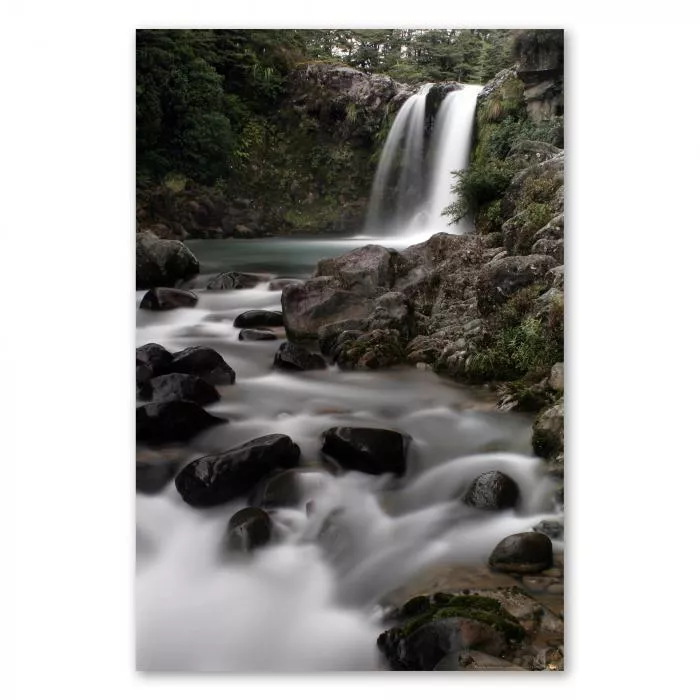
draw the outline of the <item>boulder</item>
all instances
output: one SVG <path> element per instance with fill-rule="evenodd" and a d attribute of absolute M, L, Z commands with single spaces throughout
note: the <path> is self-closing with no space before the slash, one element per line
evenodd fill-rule
<path fill-rule="evenodd" d="M 290 285 L 295 284 L 300 284 L 304 282 L 300 279 L 288 278 L 277 278 L 272 280 L 268 284 L 268 289 L 272 291 L 280 291 Z"/>
<path fill-rule="evenodd" d="M 546 272 L 557 265 L 557 261 L 550 256 L 537 255 L 511 256 L 488 263 L 481 269 L 476 281 L 477 299 L 479 311 L 483 314 L 489 314 L 519 290 L 536 282 L 543 279 Z"/>
<path fill-rule="evenodd" d="M 237 328 L 253 328 L 263 326 L 270 326 L 274 327 L 283 325 L 283 321 L 282 312 L 277 311 L 259 310 L 251 310 L 243 313 L 235 318 L 233 326 Z"/>
<path fill-rule="evenodd" d="M 245 495 L 262 479 L 276 469 L 288 469 L 297 465 L 300 455 L 299 447 L 286 435 L 272 434 L 249 441 L 223 453 L 205 456 L 190 463 L 178 474 L 175 480 L 176 487 L 185 502 L 196 507 L 215 506 Z"/>
<path fill-rule="evenodd" d="M 228 365 L 220 354 L 211 348 L 200 346 L 194 346 L 185 349 L 175 354 L 169 368 L 169 372 L 196 375 L 213 385 L 234 384 L 236 375 L 233 369 Z"/>
<path fill-rule="evenodd" d="M 552 257 L 560 263 L 564 263 L 564 244 L 563 240 L 558 240 L 547 238 L 541 238 L 532 245 L 531 250 L 532 254 L 543 255 L 547 255 Z"/>
<path fill-rule="evenodd" d="M 415 333 L 415 318 L 413 305 L 405 295 L 399 292 L 389 292 L 376 299 L 374 309 L 368 319 L 369 330 L 396 330 L 402 338 L 411 338 Z"/>
<path fill-rule="evenodd" d="M 519 489 L 517 483 L 510 477 L 498 471 L 490 471 L 480 475 L 472 482 L 463 498 L 463 502 L 472 507 L 482 510 L 501 510 L 515 507 L 519 498 Z"/>
<path fill-rule="evenodd" d="M 550 371 L 550 375 L 548 381 L 549 385 L 553 390 L 563 392 L 564 390 L 564 382 L 565 378 L 564 369 L 564 362 L 558 362 L 553 365 Z"/>
<path fill-rule="evenodd" d="M 505 538 L 496 546 L 491 555 L 488 563 L 491 568 L 504 573 L 525 574 L 537 573 L 551 567 L 553 560 L 552 542 L 548 536 L 540 532 L 527 532 L 511 535 Z"/>
<path fill-rule="evenodd" d="M 220 399 L 219 392 L 210 384 L 201 378 L 195 375 L 176 373 L 171 373 L 155 377 L 145 384 L 139 393 L 139 397 L 143 400 L 149 400 L 160 402 L 177 400 L 190 401 L 202 406 L 216 402 Z"/>
<path fill-rule="evenodd" d="M 344 254 L 340 256 L 319 261 L 314 276 L 319 277 L 331 277 L 339 281 L 341 288 L 351 291 L 366 297 L 376 296 L 380 290 L 386 291 L 393 286 L 395 273 L 393 262 L 398 253 L 378 245 L 367 245 Z"/>
<path fill-rule="evenodd" d="M 225 272 L 218 275 L 209 281 L 205 287 L 209 290 L 229 290 L 253 288 L 260 282 L 259 278 L 253 275 L 239 272 Z"/>
<path fill-rule="evenodd" d="M 250 505 L 267 508 L 292 507 L 299 505 L 302 497 L 302 491 L 297 470 L 285 470 L 278 473 L 274 473 L 259 483 L 254 490 L 248 501 Z"/>
<path fill-rule="evenodd" d="M 405 356 L 404 343 L 397 330 L 382 330 L 378 329 L 365 334 L 347 331 L 338 337 L 334 359 L 340 368 L 345 370 L 356 369 L 378 369 L 393 366 L 404 362 Z"/>
<path fill-rule="evenodd" d="M 268 514 L 262 509 L 255 507 L 247 507 L 235 513 L 230 519 L 227 526 L 224 544 L 227 552 L 250 552 L 268 543 L 272 533 L 272 522 Z"/>
<path fill-rule="evenodd" d="M 278 339 L 277 335 L 272 331 L 264 329 L 242 329 L 239 334 L 238 338 L 242 341 L 273 341 Z"/>
<path fill-rule="evenodd" d="M 367 327 L 367 323 L 366 319 L 350 319 L 334 323 L 330 323 L 320 327 L 318 333 L 318 342 L 321 352 L 326 356 L 334 358 L 339 342 L 341 335 L 347 331 L 351 331 L 358 332 L 352 337 L 358 337 Z"/>
<path fill-rule="evenodd" d="M 533 526 L 533 530 L 544 534 L 553 540 L 563 540 L 564 534 L 564 525 L 562 522 L 555 520 L 543 520 Z"/>
<path fill-rule="evenodd" d="M 136 363 L 135 374 L 137 392 L 140 394 L 143 390 L 148 388 L 151 379 L 153 375 L 151 368 L 147 365 L 140 362 L 137 359 Z"/>
<path fill-rule="evenodd" d="M 136 233 L 136 289 L 147 289 L 152 287 L 172 285 L 179 281 L 189 278 L 199 273 L 199 262 L 193 254 L 182 242 L 173 240 L 162 240 L 149 230 Z"/>
<path fill-rule="evenodd" d="M 138 449 L 136 455 L 136 468 L 135 472 L 136 482 L 136 492 L 146 494 L 160 493 L 173 478 L 180 463 L 182 453 L 178 450 L 166 450 Z"/>
<path fill-rule="evenodd" d="M 186 442 L 199 433 L 216 425 L 227 422 L 226 420 L 211 415 L 194 402 L 188 401 L 174 400 L 176 401 L 152 402 L 136 409 L 136 442 L 155 445 L 169 443 Z"/>
<path fill-rule="evenodd" d="M 396 431 L 384 429 L 355 427 L 334 427 L 324 431 L 321 437 L 322 442 L 321 453 L 325 459 L 345 470 L 354 470 L 376 475 L 391 473 L 401 476 L 406 472 L 407 453 L 411 440 L 410 436 Z"/>
<path fill-rule="evenodd" d="M 374 307 L 370 299 L 363 295 L 340 288 L 337 282 L 330 277 L 316 277 L 301 284 L 286 286 L 282 293 L 282 310 L 285 329 L 290 340 L 298 341 L 316 339 L 322 326 L 348 320 L 365 319 Z"/>
<path fill-rule="evenodd" d="M 541 179 L 551 179 L 553 188 L 564 184 L 565 156 L 563 150 L 560 153 L 542 162 L 534 164 L 516 174 L 504 194 L 501 204 L 501 215 L 504 220 L 510 219 L 517 213 L 519 205 L 524 201 L 524 194 L 530 182 Z"/>
<path fill-rule="evenodd" d="M 156 311 L 164 311 L 184 307 L 192 307 L 196 305 L 198 301 L 197 295 L 193 292 L 186 290 L 163 287 L 156 287 L 149 290 L 144 296 L 140 304 L 140 308 Z"/>
<path fill-rule="evenodd" d="M 564 401 L 563 396 L 552 406 L 544 410 L 538 415 L 533 426 L 532 445 L 535 454 L 546 459 L 553 459 L 561 455 L 564 450 Z"/>
<path fill-rule="evenodd" d="M 149 343 L 136 348 L 136 360 L 137 366 L 145 366 L 149 368 L 153 376 L 166 373 L 173 359 L 173 355 L 162 346 L 156 343 Z"/>
<path fill-rule="evenodd" d="M 285 370 L 297 371 L 323 369 L 326 367 L 326 363 L 322 356 L 311 352 L 301 346 L 291 342 L 283 342 L 274 357 L 273 363 L 273 367 Z"/>

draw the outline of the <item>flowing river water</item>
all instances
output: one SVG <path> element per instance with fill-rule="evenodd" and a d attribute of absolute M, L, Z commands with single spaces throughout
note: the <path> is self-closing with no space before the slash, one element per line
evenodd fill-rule
<path fill-rule="evenodd" d="M 551 513 L 551 488 L 530 447 L 532 416 L 495 411 L 493 397 L 418 369 L 404 368 L 378 372 L 340 372 L 336 367 L 292 374 L 271 369 L 278 342 L 241 342 L 232 320 L 249 309 L 281 310 L 281 291 L 269 291 L 267 280 L 273 277 L 308 277 L 319 260 L 379 239 L 273 239 L 187 242 L 201 263 L 201 275 L 188 285 L 200 296 L 197 307 L 164 312 L 137 310 L 136 344 L 158 342 L 172 352 L 197 344 L 215 348 L 236 372 L 236 384 L 217 387 L 222 399 L 206 410 L 229 421 L 192 439 L 180 457 L 182 465 L 199 456 L 220 452 L 252 438 L 272 433 L 288 434 L 300 447 L 304 497 L 299 508 L 277 508 L 273 513 L 275 541 L 249 556 L 229 561 L 221 557 L 221 542 L 230 516 L 247 505 L 244 499 L 213 508 L 196 509 L 183 502 L 172 481 L 158 494 L 136 493 L 136 658 L 138 670 L 178 672 L 253 672 L 368 671 L 385 669 L 376 646 L 385 595 L 416 576 L 444 563 L 483 564 L 496 544 L 506 535 L 527 530 Z M 353 472 L 331 475 L 319 461 L 319 436 L 325 429 L 339 425 L 392 428 L 412 435 L 407 474 L 400 481 Z M 518 510 L 486 514 L 470 509 L 458 499 L 475 476 L 496 468 L 517 480 L 523 496 Z M 213 273 L 228 270 L 252 272 L 262 276 L 257 288 L 232 291 L 205 291 L 206 281 Z M 391 239 L 397 250 L 417 241 Z"/>

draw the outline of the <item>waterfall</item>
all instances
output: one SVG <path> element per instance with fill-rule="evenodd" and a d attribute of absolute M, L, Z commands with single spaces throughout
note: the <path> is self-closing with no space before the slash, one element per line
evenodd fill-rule
<path fill-rule="evenodd" d="M 442 212 L 453 201 L 454 171 L 467 168 L 477 97 L 483 86 L 464 85 L 448 94 L 440 105 L 427 152 L 424 145 L 426 100 L 433 84 L 429 83 L 421 87 L 420 91 L 405 102 L 397 114 L 382 152 L 373 184 L 365 229 L 368 233 L 386 232 L 396 234 L 423 232 L 429 235 L 440 231 L 460 234 L 470 222 L 451 225 Z"/>

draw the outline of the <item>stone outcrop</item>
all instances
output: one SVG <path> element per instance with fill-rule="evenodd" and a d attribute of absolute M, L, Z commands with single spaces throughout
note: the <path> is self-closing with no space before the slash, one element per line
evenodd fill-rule
<path fill-rule="evenodd" d="M 136 234 L 136 289 L 147 289 L 152 287 L 172 285 L 179 281 L 187 279 L 199 273 L 199 262 L 190 250 L 181 242 L 177 240 L 163 240 L 151 231 L 141 231 Z"/>

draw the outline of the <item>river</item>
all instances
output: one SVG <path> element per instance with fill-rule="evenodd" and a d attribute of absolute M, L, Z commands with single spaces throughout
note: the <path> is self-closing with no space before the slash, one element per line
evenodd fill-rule
<path fill-rule="evenodd" d="M 183 501 L 172 482 L 158 494 L 136 493 L 136 658 L 138 670 L 162 672 L 256 672 L 367 671 L 384 669 L 376 644 L 384 596 L 419 573 L 444 563 L 484 563 L 495 545 L 506 535 L 527 530 L 551 513 L 550 486 L 530 448 L 532 416 L 496 412 L 492 396 L 454 384 L 428 371 L 406 368 L 377 372 L 341 372 L 336 368 L 289 374 L 270 368 L 279 342 L 241 342 L 231 322 L 239 313 L 251 309 L 280 310 L 281 292 L 268 290 L 268 277 L 309 277 L 317 261 L 376 240 L 271 238 L 267 239 L 187 242 L 201 263 L 201 275 L 189 285 L 199 296 L 197 307 L 164 312 L 137 309 L 136 345 L 157 341 L 172 352 L 202 344 L 216 349 L 236 372 L 236 384 L 218 387 L 222 400 L 206 410 L 230 421 L 196 437 L 182 454 L 183 464 L 198 456 L 220 452 L 252 438 L 271 433 L 287 433 L 301 448 L 305 502 L 313 501 L 313 508 L 280 508 L 273 512 L 276 540 L 246 559 L 222 561 L 220 544 L 230 516 L 246 504 L 243 500 L 208 509 L 194 509 Z M 399 483 L 361 473 L 329 474 L 319 462 L 319 434 L 336 425 L 393 428 L 412 435 L 407 474 Z M 458 498 L 474 477 L 495 468 L 513 477 L 519 484 L 523 500 L 516 512 L 474 515 Z M 251 290 L 205 291 L 206 281 L 215 271 L 236 270 L 261 274 L 261 283 Z M 334 537 L 324 537 L 326 519 L 333 512 Z M 392 241 L 397 250 L 417 241 Z"/>

